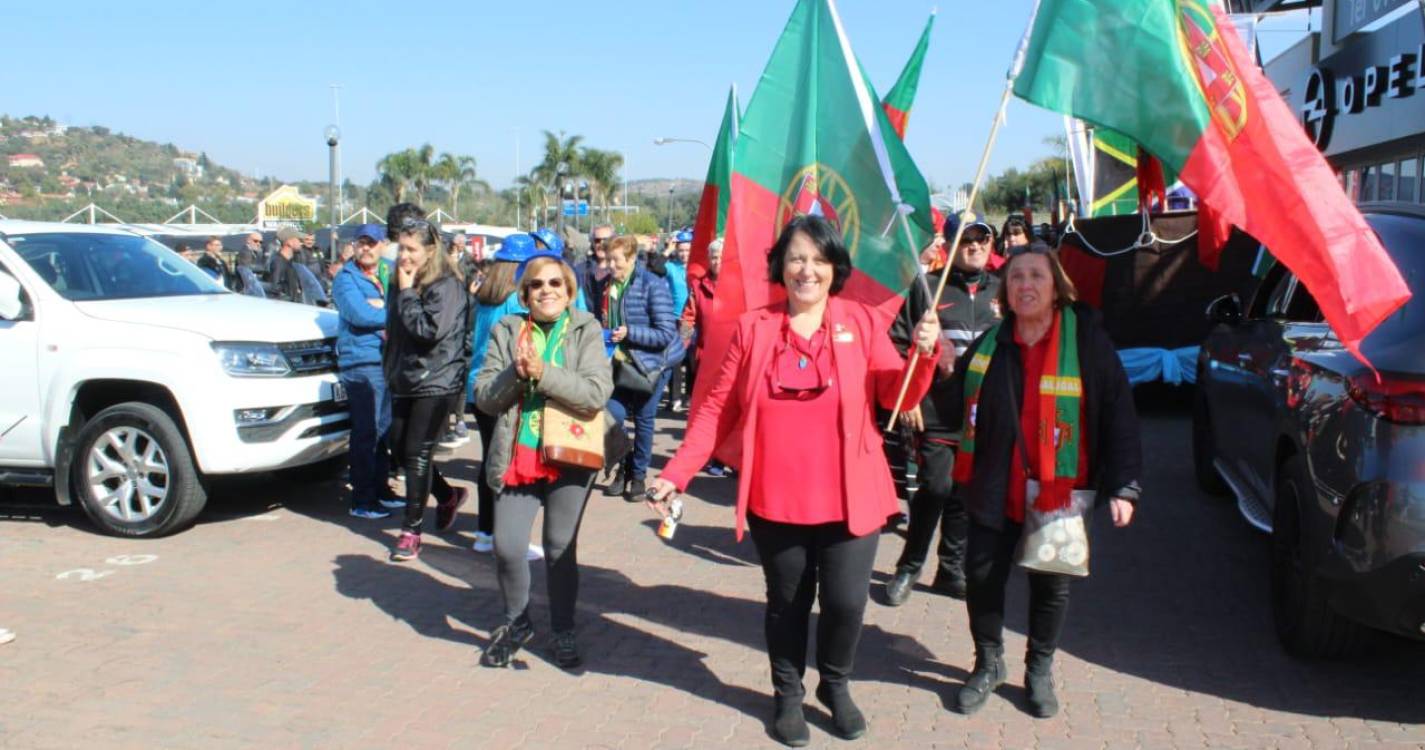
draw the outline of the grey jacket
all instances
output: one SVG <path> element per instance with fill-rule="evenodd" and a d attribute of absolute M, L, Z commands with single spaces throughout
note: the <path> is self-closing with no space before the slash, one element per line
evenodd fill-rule
<path fill-rule="evenodd" d="M 526 385 L 515 373 L 515 351 L 524 315 L 507 315 L 493 326 L 486 356 L 475 381 L 475 401 L 480 410 L 498 418 L 490 446 L 485 449 L 487 483 L 498 492 L 504 488 L 503 478 L 511 463 L 520 407 Z M 536 386 L 538 392 L 578 413 L 592 415 L 603 409 L 613 390 L 610 361 L 606 353 L 600 322 L 590 313 L 570 308 L 570 328 L 565 338 L 564 367 L 547 366 Z"/>

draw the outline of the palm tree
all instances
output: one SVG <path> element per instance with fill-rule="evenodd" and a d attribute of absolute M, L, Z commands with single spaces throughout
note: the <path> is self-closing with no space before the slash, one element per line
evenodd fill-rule
<path fill-rule="evenodd" d="M 488 191 L 490 187 L 487 182 L 477 178 L 476 158 L 466 155 L 455 156 L 448 153 L 442 153 L 433 166 L 434 179 L 442 183 L 451 195 L 451 215 L 458 215 L 457 207 L 461 190 L 467 187 L 476 187 Z"/>
<path fill-rule="evenodd" d="M 585 171 L 582 163 L 580 146 L 584 136 L 576 135 L 566 137 L 563 130 L 557 135 L 547 130 L 543 132 L 545 139 L 545 154 L 542 161 L 534 167 L 531 174 L 546 186 L 552 186 L 557 190 L 562 189 L 561 179 L 572 179 L 585 176 Z"/>
<path fill-rule="evenodd" d="M 603 206 L 607 221 L 610 213 L 609 197 L 617 182 L 619 170 L 623 167 L 623 156 L 616 152 L 590 148 L 584 148 L 581 153 L 580 159 L 584 176 L 590 186 L 591 192 Z"/>
<path fill-rule="evenodd" d="M 546 185 L 533 172 L 529 175 L 521 176 L 514 181 L 519 203 L 529 206 L 529 214 L 534 220 L 530 226 L 537 226 L 541 217 L 547 215 L 549 193 Z M 543 210 L 536 215 L 535 207 L 538 203 Z"/>
<path fill-rule="evenodd" d="M 413 149 L 407 149 L 388 154 L 378 162 L 377 169 L 380 176 L 380 184 L 393 195 L 398 203 L 406 202 L 408 193 L 413 190 L 418 190 L 417 177 L 420 171 L 418 156 Z"/>

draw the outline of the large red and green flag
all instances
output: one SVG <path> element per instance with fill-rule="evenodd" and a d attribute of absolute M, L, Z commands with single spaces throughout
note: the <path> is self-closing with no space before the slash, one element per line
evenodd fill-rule
<path fill-rule="evenodd" d="M 1357 209 L 1344 194 L 1334 174 L 1268 79 L 1257 66 L 1224 13 L 1209 0 L 1040 0 L 1015 65 L 1014 94 L 1031 102 L 1121 132 L 1163 161 L 1214 212 L 1259 240 L 1307 286 L 1342 343 L 1358 356 L 1361 340 L 1411 296 L 1402 277 Z"/>
<path fill-rule="evenodd" d="M 767 254 L 783 227 L 799 213 L 821 215 L 836 224 L 852 257 L 853 273 L 840 295 L 869 304 L 880 311 L 888 328 L 918 270 L 918 251 L 933 235 L 928 186 L 890 124 L 873 88 L 855 56 L 832 0 L 798 0 L 745 111 L 736 143 L 722 264 L 710 319 L 699 334 L 705 337 L 704 361 L 719 362 L 725 354 L 738 314 L 786 299 L 783 289 L 767 281 Z M 696 381 L 694 409 L 701 403 L 712 377 Z"/>
<path fill-rule="evenodd" d="M 714 314 L 723 320 L 781 299 L 781 290 L 766 281 L 766 254 L 784 225 L 799 213 L 820 214 L 839 227 L 853 260 L 854 272 L 843 294 L 878 307 L 893 316 L 917 271 L 917 250 L 932 236 L 928 187 L 899 138 L 894 134 L 871 84 L 861 71 L 832 0 L 799 0 L 775 48 L 743 117 L 735 151 L 724 257 Z"/>
<path fill-rule="evenodd" d="M 899 138 L 904 139 L 911 111 L 917 91 L 933 25 L 937 14 L 933 10 L 911 56 L 894 84 L 884 97 L 882 105 L 894 130 Z"/>
<path fill-rule="evenodd" d="M 716 139 L 695 221 L 687 273 L 694 278 L 701 278 L 707 274 L 708 245 L 724 231 L 731 194 L 730 183 L 733 164 L 733 152 L 740 126 L 741 115 L 735 85 L 730 90 L 721 125 Z"/>

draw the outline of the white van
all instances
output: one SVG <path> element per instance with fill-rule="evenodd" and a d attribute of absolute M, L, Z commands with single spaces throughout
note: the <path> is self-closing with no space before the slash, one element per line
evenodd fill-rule
<path fill-rule="evenodd" d="M 328 473 L 344 460 L 349 432 L 346 398 L 336 375 L 335 339 L 339 317 L 330 310 L 233 294 L 171 250 L 135 233 L 111 227 L 0 220 L 0 484 L 53 487 L 61 504 L 77 502 L 100 529 L 117 536 L 146 537 L 171 533 L 189 525 L 205 505 L 208 477 L 309 466 Z"/>

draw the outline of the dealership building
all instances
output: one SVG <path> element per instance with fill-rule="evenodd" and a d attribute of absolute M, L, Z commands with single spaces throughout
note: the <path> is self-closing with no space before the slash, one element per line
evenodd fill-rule
<path fill-rule="evenodd" d="M 1425 13 L 1420 0 L 1236 0 L 1234 10 L 1252 13 L 1320 6 L 1321 28 L 1265 64 L 1266 72 L 1340 176 L 1349 195 L 1357 201 L 1396 201 L 1424 204 L 1425 146 Z"/>

